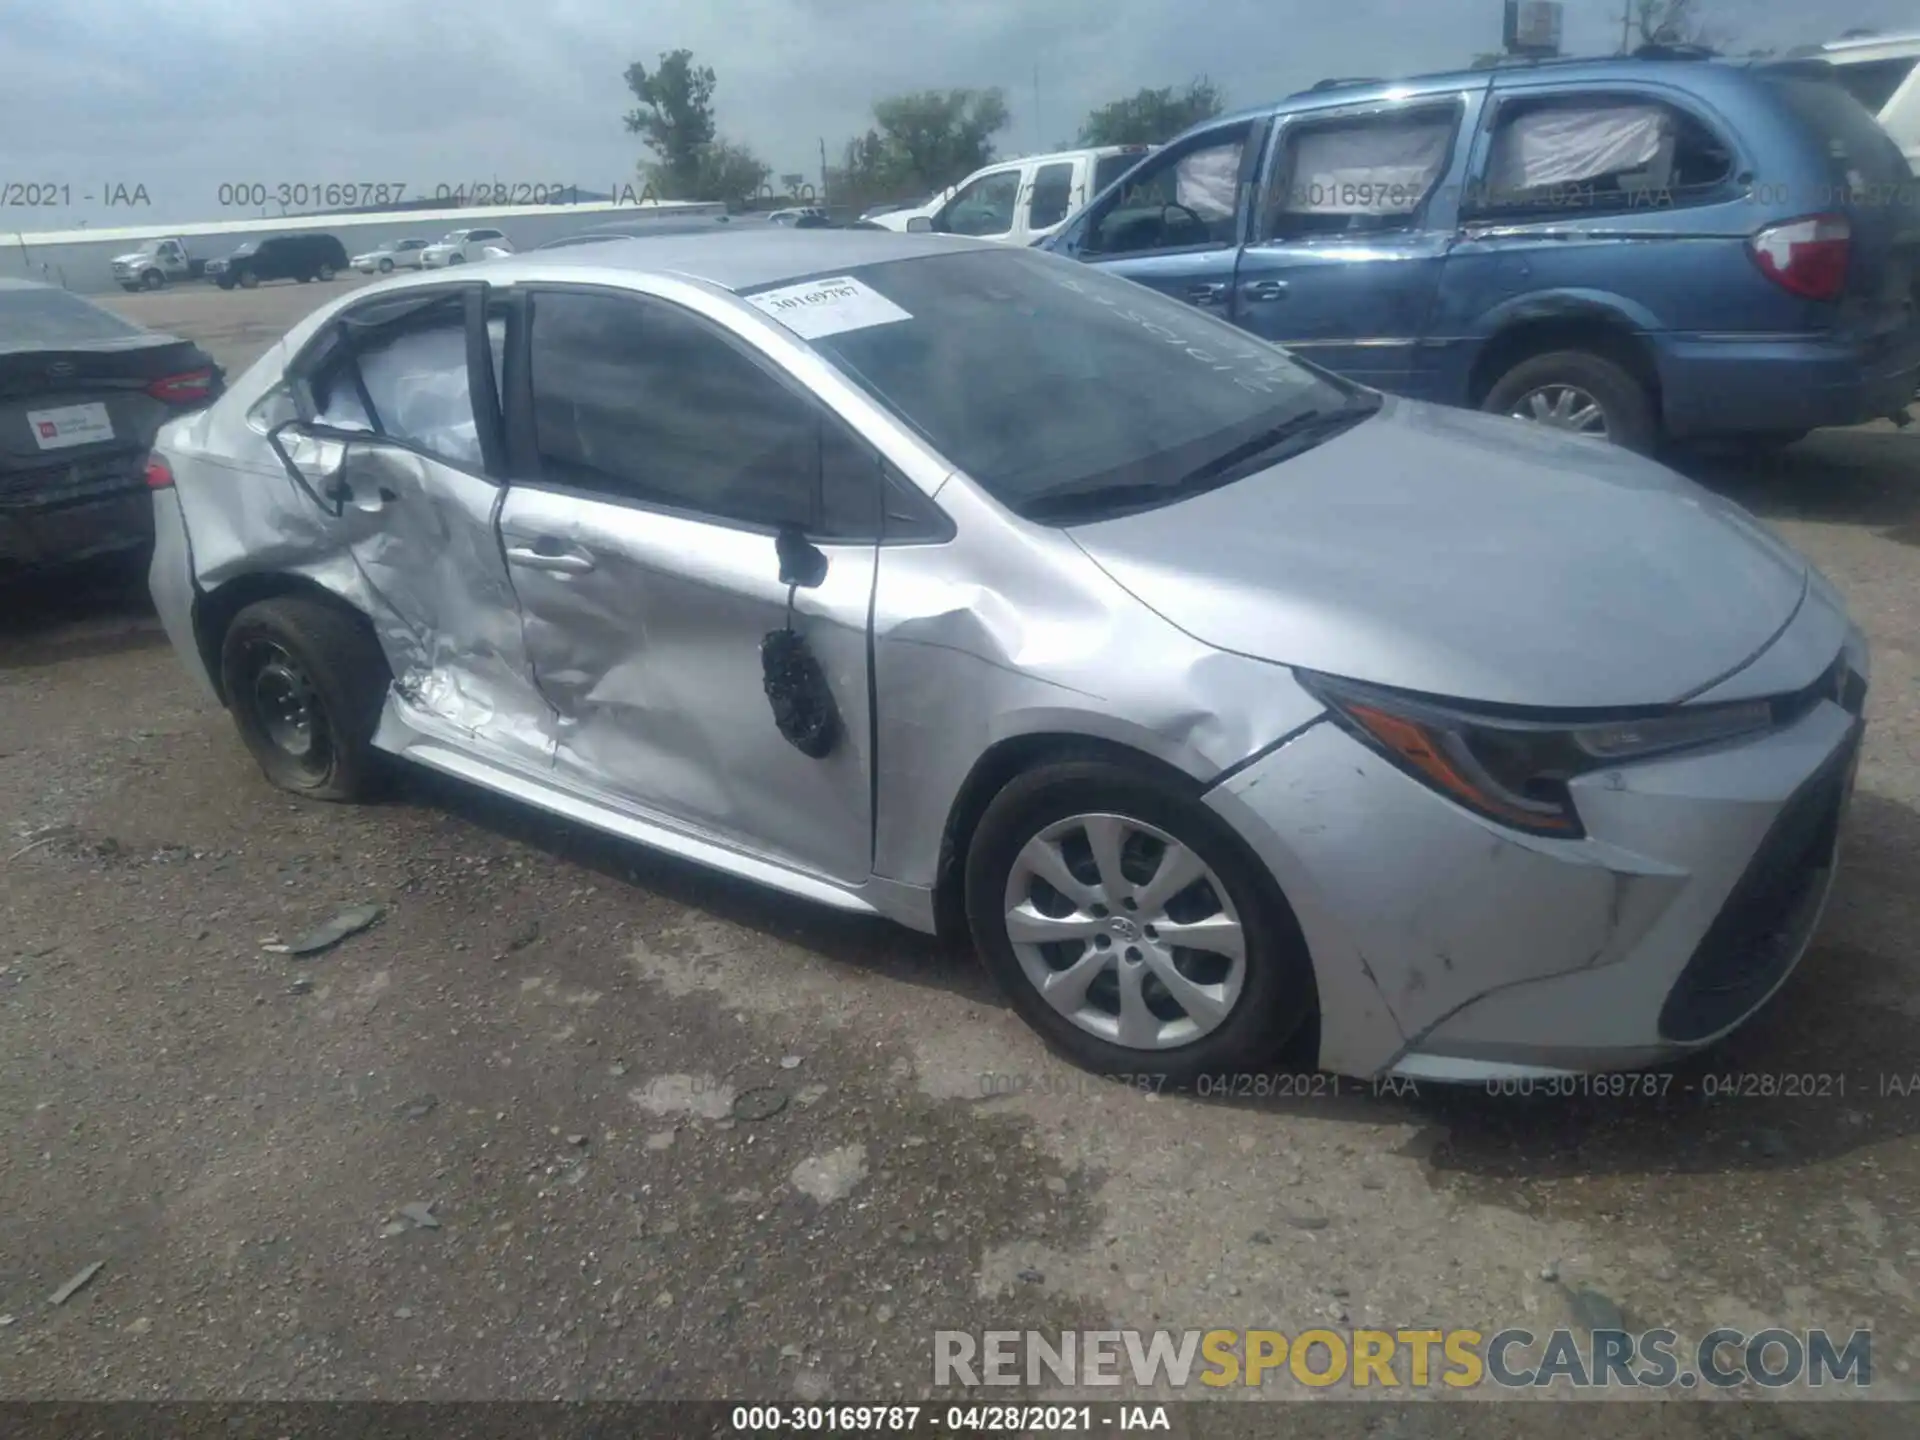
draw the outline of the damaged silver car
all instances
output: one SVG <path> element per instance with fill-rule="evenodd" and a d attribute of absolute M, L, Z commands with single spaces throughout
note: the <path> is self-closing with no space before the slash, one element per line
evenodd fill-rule
<path fill-rule="evenodd" d="M 981 242 L 850 231 L 645 238 L 502 259 L 476 278 L 427 275 L 381 283 L 319 308 L 204 413 L 168 427 L 156 450 L 154 597 L 176 648 L 278 786 L 316 798 L 352 799 L 396 756 L 805 899 L 930 930 L 965 925 L 1020 1013 L 1055 1046 L 1092 1069 L 1188 1078 L 1266 1063 L 1297 1035 L 1329 1071 L 1466 1081 L 1659 1063 L 1715 1040 L 1767 1001 L 1803 952 L 1827 894 L 1861 740 L 1868 655 L 1834 588 L 1744 512 L 1629 452 L 1500 418 L 1381 397 L 1147 288 L 1048 255 Z"/>

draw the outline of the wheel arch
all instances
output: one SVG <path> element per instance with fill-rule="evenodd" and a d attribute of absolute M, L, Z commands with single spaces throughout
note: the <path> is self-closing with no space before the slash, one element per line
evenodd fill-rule
<path fill-rule="evenodd" d="M 194 606 L 193 621 L 196 645 L 221 704 L 229 703 L 222 676 L 221 649 L 235 617 L 248 606 L 261 601 L 293 595 L 314 599 L 355 618 L 372 632 L 372 623 L 359 609 L 331 589 L 308 576 L 284 571 L 266 571 L 241 574 L 200 595 Z"/>
<path fill-rule="evenodd" d="M 1478 408 L 1503 375 L 1530 357 L 1562 350 L 1582 350 L 1603 356 L 1630 372 L 1646 389 L 1657 416 L 1662 410 L 1662 391 L 1657 358 L 1645 332 L 1658 326 L 1653 316 L 1619 297 L 1579 294 L 1528 297 L 1505 306 L 1489 317 L 1488 334 L 1479 347 L 1469 374 L 1466 403 Z"/>

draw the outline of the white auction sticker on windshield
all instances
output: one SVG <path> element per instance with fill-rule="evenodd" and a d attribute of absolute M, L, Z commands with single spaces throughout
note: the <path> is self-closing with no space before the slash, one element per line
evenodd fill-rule
<path fill-rule="evenodd" d="M 806 340 L 912 319 L 911 314 L 851 275 L 807 282 L 753 294 L 746 299 Z"/>

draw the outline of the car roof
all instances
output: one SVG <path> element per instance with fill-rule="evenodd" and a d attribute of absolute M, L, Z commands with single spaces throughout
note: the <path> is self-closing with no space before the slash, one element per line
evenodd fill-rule
<path fill-rule="evenodd" d="M 802 230 L 771 226 L 761 229 L 621 238 L 595 244 L 536 251 L 488 262 L 487 273 L 505 280 L 561 277 L 568 270 L 611 270 L 687 277 L 737 292 L 844 269 L 944 253 L 1007 248 L 991 241 L 876 230 L 828 229 Z"/>
<path fill-rule="evenodd" d="M 1325 108 L 1359 106 L 1464 90 L 1482 90 L 1494 84 L 1536 83 L 1590 86 L 1622 81 L 1676 81 L 1694 88 L 1724 84 L 1738 85 L 1743 74 L 1781 62 L 1689 54 L 1555 58 L 1483 68 L 1434 72 L 1402 76 L 1330 79 L 1275 101 L 1240 109 L 1192 126 L 1180 139 L 1221 128 L 1280 115 Z"/>

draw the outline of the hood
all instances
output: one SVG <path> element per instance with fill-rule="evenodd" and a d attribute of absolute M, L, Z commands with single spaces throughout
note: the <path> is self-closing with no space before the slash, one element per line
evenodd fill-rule
<path fill-rule="evenodd" d="M 1743 667 L 1781 633 L 1803 602 L 1809 566 L 1742 509 L 1629 451 L 1518 421 L 1390 399 L 1379 415 L 1327 443 L 1238 482 L 1161 509 L 1070 529 L 1071 538 L 1113 579 L 1176 626 L 1214 647 L 1273 662 L 1454 699 L 1543 708 L 1630 707 L 1678 702 Z"/>
<path fill-rule="evenodd" d="M 132 252 L 128 252 L 112 257 L 111 264 L 132 264 L 151 257 L 152 252 L 136 250 Z"/>

